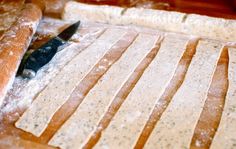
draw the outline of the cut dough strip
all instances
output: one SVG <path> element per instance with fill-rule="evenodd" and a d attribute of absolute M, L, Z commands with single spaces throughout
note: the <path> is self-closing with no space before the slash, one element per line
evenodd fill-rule
<path fill-rule="evenodd" d="M 231 149 L 236 148 L 236 101 L 236 49 L 234 48 L 230 48 L 229 51 L 229 65 L 228 74 L 229 82 L 229 86 L 226 98 L 225 105 L 223 113 L 220 124 L 217 131 L 210 148 L 213 149 L 220 149 L 218 148 L 225 149 Z"/>
<path fill-rule="evenodd" d="M 15 124 L 17 127 L 29 132 L 37 136 L 40 136 L 46 128 L 51 119 L 56 111 L 66 102 L 70 95 L 73 90 L 76 86 L 86 75 L 93 67 L 114 44 L 121 39 L 126 32 L 125 30 L 115 29 L 109 29 L 91 45 L 77 56 L 69 63 L 62 70 L 46 88 L 40 93 L 31 106 Z"/>
<path fill-rule="evenodd" d="M 142 130 L 142 132 L 139 137 L 134 148 L 136 149 L 141 148 L 143 148 L 150 135 L 156 124 L 159 120 L 161 116 L 168 106 L 170 102 L 184 81 L 185 76 L 188 70 L 189 66 L 196 51 L 196 47 L 198 43 L 199 39 L 197 38 L 191 38 L 188 42 L 186 49 L 180 61 L 179 62 L 178 66 L 175 71 L 174 75 L 165 90 L 165 91 L 157 101 L 149 117 L 149 118 L 144 127 Z"/>
<path fill-rule="evenodd" d="M 197 47 L 196 55 L 194 56 L 190 65 L 184 81 L 182 85 L 179 89 L 167 108 L 156 125 L 145 146 L 145 148 L 177 148 L 175 149 L 189 148 L 194 131 L 196 125 L 200 116 L 203 106 L 207 97 L 208 90 L 219 58 L 222 50 L 221 45 L 217 42 L 202 40 Z"/>
<path fill-rule="evenodd" d="M 216 69 L 212 78 L 212 82 L 208 91 L 208 94 L 203 107 L 201 114 L 195 127 L 194 133 L 192 137 L 190 148 L 192 149 L 196 148 L 209 149 L 210 146 L 215 135 L 216 131 L 219 126 L 219 125 L 223 111 L 224 105 L 229 83 L 228 78 L 228 64 L 229 66 L 228 57 L 228 50 L 224 45 L 224 48 L 221 53 L 221 55 L 218 61 Z"/>
<path fill-rule="evenodd" d="M 161 96 L 172 77 L 185 50 L 188 41 L 186 38 L 171 36 L 166 36 L 157 55 L 153 61 L 144 73 L 143 75 L 122 105 L 121 107 L 113 118 L 108 128 L 103 131 L 101 138 L 95 148 L 133 148 L 138 138 L 141 133 L 144 126 L 149 117 L 149 113 L 150 113 L 155 103 Z"/>
<path fill-rule="evenodd" d="M 123 25 L 137 25 L 141 26 L 154 28 L 169 31 L 178 32 L 188 34 L 190 33 L 197 36 L 206 37 L 214 39 L 218 39 L 228 41 L 236 41 L 236 20 L 230 20 L 199 15 L 193 14 L 189 14 L 177 12 L 171 12 L 162 10 L 158 10 L 137 8 L 130 8 L 126 9 L 121 7 L 110 6 L 92 5 L 71 1 L 66 4 L 64 8 L 63 19 L 71 21 L 82 20 L 103 23 Z"/>
<path fill-rule="evenodd" d="M 153 36 L 146 34 L 140 34 L 134 42 L 122 56 L 108 71 L 100 80 L 84 99 L 80 106 L 72 116 L 62 127 L 49 142 L 50 145 L 58 146 L 61 148 L 79 148 L 83 146 L 83 145 L 90 136 L 102 117 L 106 111 L 109 104 L 113 99 L 116 94 L 134 71 L 138 65 L 146 56 L 151 50 L 156 43 L 158 38 L 157 36 Z M 133 59 L 130 61 L 131 57 Z"/>
<path fill-rule="evenodd" d="M 80 82 L 73 91 L 70 96 L 70 97 L 64 105 L 55 113 L 48 126 L 44 133 L 40 136 L 43 138 L 48 138 L 47 143 L 57 131 L 64 123 L 67 119 L 69 119 L 79 106 L 83 100 L 84 98 L 89 92 L 97 83 L 101 77 L 105 74 L 114 63 L 119 60 L 119 59 L 136 38 L 138 35 L 138 33 L 134 31 L 128 31 L 122 38 L 121 40 L 120 40 L 114 45 L 112 47 L 103 57 L 93 68 Z"/>

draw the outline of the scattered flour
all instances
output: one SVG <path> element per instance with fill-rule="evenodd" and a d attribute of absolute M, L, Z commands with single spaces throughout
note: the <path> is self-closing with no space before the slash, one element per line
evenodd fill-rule
<path fill-rule="evenodd" d="M 26 108 L 30 105 L 32 101 L 39 92 L 42 91 L 51 80 L 72 58 L 78 54 L 86 47 L 92 42 L 103 32 L 104 28 L 100 27 L 96 27 L 92 28 L 80 28 L 73 38 L 81 42 L 77 43 L 72 41 L 68 43 L 66 48 L 62 51 L 58 52 L 51 62 L 45 66 L 37 73 L 36 77 L 30 80 L 23 78 L 19 76 L 15 78 L 12 89 L 8 93 L 0 110 L 0 119 L 4 114 L 14 112 Z M 49 28 L 53 28 L 49 25 L 56 26 L 57 30 L 63 25 L 67 24 L 63 21 L 53 19 L 49 19 L 45 18 L 47 19 L 42 21 L 43 25 L 40 24 L 41 27 L 44 26 L 45 30 L 43 31 L 40 27 L 37 31 L 37 35 L 42 35 L 49 34 L 53 32 L 55 33 L 55 27 L 52 32 Z M 23 25 L 31 25 L 30 23 Z M 9 55 L 13 54 L 11 51 Z M 47 22 L 50 22 L 48 26 Z M 13 34 L 13 32 L 10 33 Z"/>

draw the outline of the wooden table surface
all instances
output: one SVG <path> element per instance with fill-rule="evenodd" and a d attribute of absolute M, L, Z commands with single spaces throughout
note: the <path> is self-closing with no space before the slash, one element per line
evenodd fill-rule
<path fill-rule="evenodd" d="M 215 73 L 213 79 L 207 99 L 202 113 L 200 119 L 196 128 L 191 147 L 194 148 L 200 148 L 194 144 L 196 144 L 196 140 L 203 140 L 204 144 L 201 148 L 209 148 L 211 142 L 211 138 L 215 135 L 215 131 L 211 131 L 207 136 L 201 136 L 201 132 L 208 132 L 208 130 L 216 130 L 219 124 L 220 119 L 223 109 L 224 101 L 228 83 L 227 81 L 228 59 L 228 55 L 227 50 L 224 50 L 219 62 Z M 0 148 L 16 148 L 20 147 L 27 148 L 54 148 L 47 145 L 48 141 L 52 135 L 63 122 L 63 117 L 60 116 L 64 113 L 64 118 L 69 117 L 73 112 L 76 108 L 76 103 L 72 103 L 75 105 L 71 108 L 70 106 L 70 102 L 64 106 L 57 113 L 54 117 L 54 119 L 60 119 L 55 123 L 51 123 L 47 129 L 48 131 L 38 138 L 30 134 L 18 129 L 14 128 L 14 123 L 19 117 L 19 115 L 15 115 L 15 113 L 10 113 L 4 117 L 1 121 L 0 125 L 1 129 L 0 136 Z M 101 3 L 107 3 L 118 4 L 124 6 L 131 6 L 129 5 L 140 7 L 140 4 L 147 7 L 147 3 L 152 3 L 151 7 L 155 7 L 161 9 L 174 10 L 184 12 L 196 13 L 219 17 L 230 18 L 232 19 L 236 17 L 233 1 L 217 0 L 198 0 L 193 1 L 187 0 L 175 0 L 177 1 L 169 0 L 163 0 L 164 4 L 162 3 L 158 3 L 139 1 L 141 3 L 132 3 L 132 4 L 127 1 L 122 0 L 118 1 L 110 0 L 100 0 Z M 187 54 L 181 63 L 181 69 L 177 70 L 178 73 L 175 78 L 171 81 L 171 85 L 170 85 L 165 93 L 166 98 L 170 98 L 181 83 L 182 82 L 178 80 L 183 80 L 183 74 L 189 63 L 189 58 Z M 47 2 L 47 6 L 46 10 L 45 15 L 53 17 L 60 17 L 59 13 L 61 10 L 65 1 L 59 0 L 51 0 Z M 3 5 L 14 2 L 19 5 L 13 9 L 21 9 L 23 0 L 16 0 L 18 1 L 10 0 L 0 0 L 0 13 L 3 14 L 11 10 L 4 8 Z M 96 3 L 96 0 L 80 0 L 86 2 L 91 2 Z M 17 113 L 23 113 L 23 110 L 18 110 Z M 57 5 L 58 7 L 54 7 Z"/>

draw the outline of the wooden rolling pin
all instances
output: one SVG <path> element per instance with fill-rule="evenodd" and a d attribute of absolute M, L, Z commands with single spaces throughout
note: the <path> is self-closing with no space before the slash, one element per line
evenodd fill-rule
<path fill-rule="evenodd" d="M 18 68 L 22 58 L 27 49 L 29 45 L 33 35 L 36 31 L 37 26 L 42 16 L 42 11 L 43 7 L 42 7 L 41 3 L 36 3 L 32 1 L 31 3 L 26 3 L 15 23 L 5 32 L 0 40 L 0 108 L 3 102 L 3 101 L 8 89 L 11 87 L 15 77 Z"/>

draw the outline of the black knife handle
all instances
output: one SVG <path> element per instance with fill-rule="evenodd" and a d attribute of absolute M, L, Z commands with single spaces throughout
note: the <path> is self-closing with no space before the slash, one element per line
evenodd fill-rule
<path fill-rule="evenodd" d="M 54 56 L 57 52 L 59 47 L 66 43 L 61 39 L 58 37 L 56 37 L 50 40 L 45 44 L 33 52 L 31 54 L 26 60 L 24 66 L 23 73 L 22 71 L 22 76 L 26 78 L 31 78 L 35 76 L 38 70 L 48 63 Z"/>

